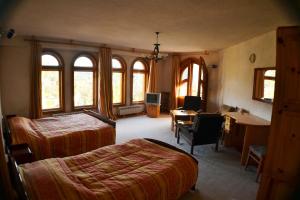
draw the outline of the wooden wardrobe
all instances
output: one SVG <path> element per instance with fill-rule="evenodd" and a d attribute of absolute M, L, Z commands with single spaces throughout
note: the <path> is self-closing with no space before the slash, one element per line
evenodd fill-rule
<path fill-rule="evenodd" d="M 300 27 L 281 27 L 277 29 L 276 71 L 275 95 L 274 100 L 271 125 L 271 131 L 268 142 L 268 148 L 261 181 L 257 195 L 257 200 L 280 200 L 299 199 L 300 187 Z"/>

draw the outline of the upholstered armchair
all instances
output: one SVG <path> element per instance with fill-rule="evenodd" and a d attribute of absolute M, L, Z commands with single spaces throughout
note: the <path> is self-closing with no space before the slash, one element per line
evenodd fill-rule
<path fill-rule="evenodd" d="M 224 119 L 220 114 L 202 113 L 201 113 L 194 117 L 194 120 L 192 125 L 177 124 L 178 128 L 178 132 L 177 143 L 181 142 L 180 141 L 180 137 L 183 137 L 191 146 L 190 154 L 194 154 L 193 153 L 194 146 L 198 145 L 211 144 L 216 144 L 215 149 L 217 151 L 218 151 L 218 147 L 219 139 L 221 134 L 222 126 Z"/>
<path fill-rule="evenodd" d="M 193 110 L 197 112 L 201 112 L 202 111 L 201 108 L 201 97 L 197 96 L 185 96 L 184 100 L 184 104 L 183 107 L 180 107 L 176 109 L 183 110 Z"/>

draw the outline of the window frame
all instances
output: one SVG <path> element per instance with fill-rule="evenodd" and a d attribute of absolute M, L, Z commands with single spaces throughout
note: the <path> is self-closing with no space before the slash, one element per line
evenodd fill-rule
<path fill-rule="evenodd" d="M 65 89 L 64 80 L 64 61 L 61 55 L 57 52 L 51 49 L 43 49 L 41 55 L 41 63 L 40 76 L 40 80 L 39 78 L 41 88 L 40 89 L 40 95 L 41 107 L 42 115 L 48 115 L 63 112 L 65 111 L 65 92 L 64 87 Z M 59 108 L 43 109 L 42 106 L 43 105 L 42 98 L 42 72 L 45 71 L 58 71 L 59 73 L 59 100 L 60 106 Z M 59 64 L 59 66 L 52 66 L 42 65 L 42 56 L 47 54 L 52 56 L 56 58 Z"/>
<path fill-rule="evenodd" d="M 118 60 L 121 64 L 122 68 L 120 69 L 113 68 L 113 65 L 112 68 L 112 75 L 115 71 L 116 72 L 122 73 L 122 84 L 121 89 L 122 87 L 122 92 L 121 103 L 113 103 L 113 105 L 114 107 L 123 106 L 126 104 L 126 89 L 127 83 L 126 85 L 127 77 L 127 66 L 125 61 L 121 56 L 117 55 L 113 55 L 112 58 Z"/>
<path fill-rule="evenodd" d="M 72 109 L 73 111 L 77 111 L 85 109 L 95 109 L 97 108 L 98 98 L 98 72 L 97 61 L 91 53 L 82 52 L 74 56 L 71 67 L 71 95 L 72 101 L 71 99 L 72 105 Z M 74 75 L 76 71 L 81 72 L 93 72 L 93 105 L 77 106 L 75 106 L 74 95 L 75 91 L 74 90 Z M 93 63 L 93 67 L 83 67 L 73 66 L 75 65 L 75 61 L 80 57 L 85 57 L 89 58 L 92 62 Z"/>
<path fill-rule="evenodd" d="M 193 68 L 193 64 L 195 64 L 199 65 L 198 83 L 197 96 L 200 96 L 201 85 L 203 90 L 202 93 L 203 94 L 201 98 L 202 102 L 202 111 L 206 111 L 207 100 L 208 82 L 208 71 L 204 60 L 201 56 L 200 59 L 192 58 L 187 58 L 183 60 L 180 64 L 180 72 L 179 89 L 182 84 L 187 82 L 187 96 L 193 95 L 192 94 L 192 86 Z M 181 80 L 182 76 L 183 73 L 186 68 L 188 68 L 188 78 L 183 80 Z M 183 105 L 184 97 L 180 96 L 178 96 L 178 105 Z M 201 71 L 203 71 L 203 79 L 201 79 Z M 179 93 L 180 95 L 180 90 Z"/>
<path fill-rule="evenodd" d="M 144 58 L 140 57 L 139 57 L 135 59 L 134 59 L 131 65 L 130 74 L 130 101 L 131 105 L 140 104 L 144 104 L 145 100 L 145 99 L 142 101 L 133 101 L 133 77 L 134 73 L 140 73 L 145 74 L 144 92 L 145 94 L 146 92 L 148 80 L 149 68 L 149 64 Z M 134 64 L 138 61 L 139 61 L 143 63 L 145 68 L 144 70 L 138 70 L 133 68 Z"/>

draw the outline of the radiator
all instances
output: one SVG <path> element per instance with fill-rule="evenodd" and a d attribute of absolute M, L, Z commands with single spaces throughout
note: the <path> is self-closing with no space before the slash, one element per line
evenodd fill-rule
<path fill-rule="evenodd" d="M 119 116 L 134 114 L 144 112 L 144 105 L 133 105 L 129 106 L 125 106 L 119 107 L 118 111 L 118 115 L 121 115 Z"/>

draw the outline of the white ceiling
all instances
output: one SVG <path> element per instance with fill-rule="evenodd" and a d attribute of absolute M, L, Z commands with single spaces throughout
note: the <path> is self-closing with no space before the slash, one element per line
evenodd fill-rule
<path fill-rule="evenodd" d="M 274 0 L 25 0 L 12 11 L 7 21 L 7 27 L 16 29 L 18 35 L 31 35 L 100 43 L 119 46 L 152 50 L 152 45 L 155 41 L 155 31 L 161 31 L 160 39 L 161 50 L 171 52 L 194 52 L 206 50 L 214 50 L 221 49 L 270 31 L 275 30 L 277 26 L 295 25 L 295 23 L 278 4 L 274 3 Z"/>

